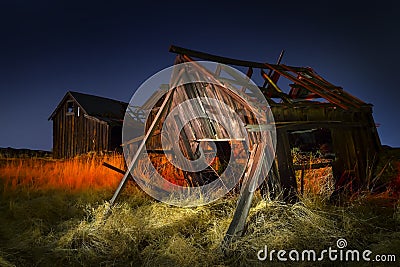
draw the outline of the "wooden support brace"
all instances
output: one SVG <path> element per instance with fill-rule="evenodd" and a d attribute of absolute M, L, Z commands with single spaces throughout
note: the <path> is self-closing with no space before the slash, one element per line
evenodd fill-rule
<path fill-rule="evenodd" d="M 108 163 L 104 162 L 103 163 L 102 165 L 121 174 L 125 174 L 125 171 L 122 170 Z"/>
<path fill-rule="evenodd" d="M 223 240 L 222 245 L 223 248 L 226 248 L 230 243 L 243 234 L 245 227 L 246 220 L 249 212 L 255 189 L 257 180 L 261 172 L 261 165 L 263 153 L 264 145 L 259 144 L 255 144 L 251 152 L 249 160 L 247 166 L 247 170 L 245 174 L 244 179 L 241 190 L 236 209 L 231 223 Z"/>
<path fill-rule="evenodd" d="M 110 206 L 113 206 L 117 198 L 126 184 L 127 180 L 130 175 L 130 171 L 134 168 L 135 164 L 136 164 L 140 154 L 145 147 L 145 145 L 148 139 L 152 134 L 154 130 L 155 127 L 159 121 L 163 112 L 172 98 L 173 93 L 176 87 L 174 87 L 168 91 L 166 96 L 152 123 L 142 141 L 137 151 L 129 165 L 128 168 L 120 182 L 113 196 L 110 201 Z"/>

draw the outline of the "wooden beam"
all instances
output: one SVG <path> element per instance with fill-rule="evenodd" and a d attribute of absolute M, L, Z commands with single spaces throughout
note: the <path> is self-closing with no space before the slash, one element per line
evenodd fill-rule
<path fill-rule="evenodd" d="M 102 165 L 121 174 L 125 174 L 125 171 L 122 170 L 106 162 L 103 162 Z"/>
<path fill-rule="evenodd" d="M 281 186 L 283 196 L 283 200 L 289 202 L 293 203 L 298 200 L 297 195 L 297 185 L 295 173 L 293 167 L 293 160 L 291 154 L 291 150 L 288 138 L 288 134 L 286 130 L 281 129 L 277 129 L 277 140 L 276 153 L 278 168 L 279 178 Z"/>
<path fill-rule="evenodd" d="M 276 90 L 284 102 L 285 102 L 290 105 L 292 104 L 292 103 L 288 96 L 284 93 L 283 92 L 275 83 L 263 70 L 261 70 L 261 74 L 264 79 Z"/>
<path fill-rule="evenodd" d="M 261 144 L 254 144 L 247 166 L 247 170 L 244 177 L 240 195 L 237 204 L 232 221 L 223 240 L 222 247 L 225 248 L 235 239 L 239 237 L 243 234 L 245 227 L 246 220 L 249 212 L 254 193 L 257 180 L 261 172 L 261 163 L 264 159 L 262 153 L 265 147 Z"/>
<path fill-rule="evenodd" d="M 217 62 L 229 65 L 242 66 L 246 67 L 259 68 L 266 68 L 265 64 L 264 63 L 248 61 L 244 60 L 239 60 L 226 57 L 219 56 L 206 53 L 188 49 L 172 45 L 171 45 L 169 49 L 169 52 L 184 55 L 210 61 Z M 299 71 L 305 71 L 306 69 L 307 68 L 299 67 L 291 67 Z M 278 68 L 278 66 L 276 65 L 270 65 L 276 68 Z"/>

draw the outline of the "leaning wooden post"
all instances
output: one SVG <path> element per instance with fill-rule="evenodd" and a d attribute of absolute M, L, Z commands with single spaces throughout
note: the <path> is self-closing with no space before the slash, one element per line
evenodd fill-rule
<path fill-rule="evenodd" d="M 261 170 L 264 159 L 262 154 L 265 147 L 263 144 L 254 144 L 247 166 L 247 170 L 245 174 L 241 192 L 238 200 L 236 209 L 231 223 L 223 240 L 222 244 L 222 248 L 225 249 L 230 243 L 243 234 L 245 227 L 247 217 L 249 212 L 256 187 L 256 183 L 258 179 L 261 174 Z"/>
<path fill-rule="evenodd" d="M 148 139 L 152 134 L 157 123 L 159 122 L 160 118 L 172 96 L 172 94 L 176 87 L 174 87 L 168 91 L 162 104 L 152 123 L 142 141 L 138 149 L 128 167 L 128 168 L 119 184 L 113 196 L 110 201 L 110 206 L 113 206 L 115 202 L 121 191 L 124 187 L 130 174 L 131 169 L 135 166 L 139 157 L 139 155 L 145 147 L 146 143 Z"/>

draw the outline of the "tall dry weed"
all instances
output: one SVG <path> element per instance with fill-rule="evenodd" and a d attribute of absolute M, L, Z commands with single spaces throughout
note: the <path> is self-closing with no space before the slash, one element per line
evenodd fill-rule
<path fill-rule="evenodd" d="M 115 188 L 121 178 L 121 174 L 115 172 L 101 165 L 104 161 L 123 169 L 124 167 L 124 159 L 120 154 L 99 156 L 97 155 L 87 155 L 65 160 L 56 160 L 37 158 L 26 158 L 4 159 L 0 159 L 0 179 L 3 180 L 4 192 L 19 190 L 33 191 L 55 189 L 63 189 L 71 191 L 83 190 L 91 188 L 94 189 L 100 189 Z"/>

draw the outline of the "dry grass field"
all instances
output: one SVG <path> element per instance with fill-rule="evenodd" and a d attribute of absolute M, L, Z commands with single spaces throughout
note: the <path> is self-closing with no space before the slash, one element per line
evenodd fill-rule
<path fill-rule="evenodd" d="M 369 249 L 375 254 L 394 254 L 400 261 L 400 205 L 395 185 L 382 192 L 373 194 L 368 191 L 361 191 L 346 197 L 346 203 L 340 206 L 329 203 L 330 184 L 314 186 L 319 177 L 328 177 L 330 170 L 322 169 L 317 172 L 307 172 L 305 190 L 300 202 L 292 205 L 275 200 L 265 200 L 257 193 L 252 203 L 245 235 L 224 251 L 220 249 L 221 242 L 232 218 L 238 196 L 231 195 L 205 206 L 193 208 L 177 208 L 155 201 L 130 184 L 124 191 L 116 206 L 111 209 L 109 216 L 104 216 L 108 206 L 107 201 L 112 195 L 122 175 L 100 165 L 105 161 L 121 168 L 124 164 L 122 156 L 86 156 L 63 161 L 35 158 L 0 159 L 0 266 L 233 266 L 264 266 L 272 263 L 257 260 L 257 252 L 266 245 L 272 249 L 300 250 L 311 249 L 319 251 L 335 245 L 338 238 L 346 238 L 349 248 L 362 250 Z M 393 266 L 392 262 L 378 264 L 375 266 Z M 301 261 L 298 265 L 309 266 L 315 264 Z M 365 265 L 365 262 L 351 262 L 351 265 Z M 323 261 L 328 267 L 333 262 Z M 284 264 L 274 261 L 274 265 Z"/>

